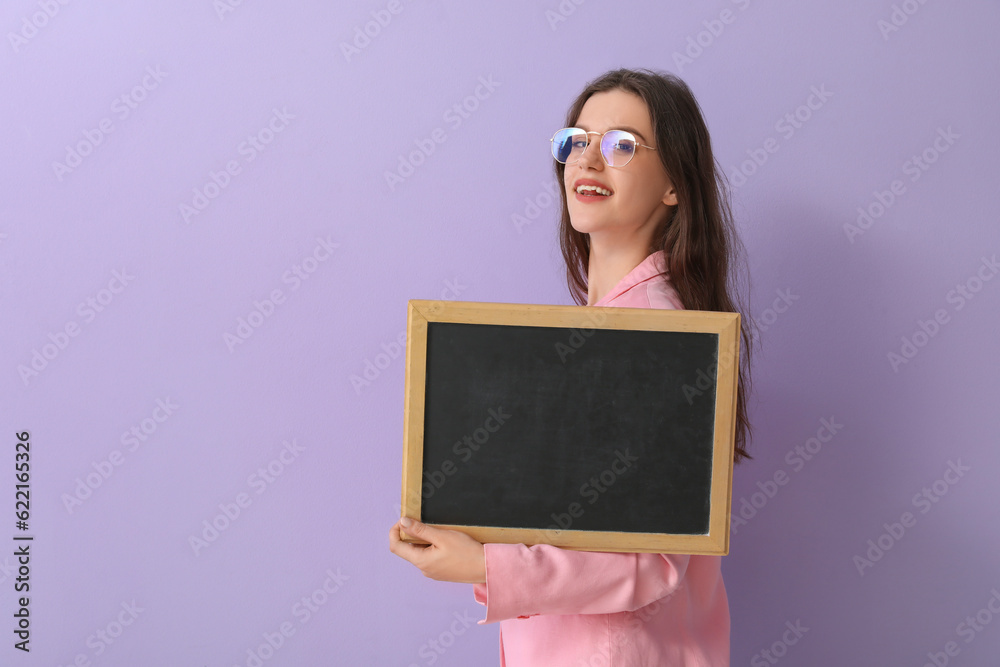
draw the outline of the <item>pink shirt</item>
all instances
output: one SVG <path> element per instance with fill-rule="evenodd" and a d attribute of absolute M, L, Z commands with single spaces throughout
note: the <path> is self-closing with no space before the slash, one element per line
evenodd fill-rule
<path fill-rule="evenodd" d="M 720 556 L 631 553 L 584 552 L 543 545 L 489 543 L 485 545 L 486 583 L 474 585 L 475 601 L 486 606 L 486 617 L 479 624 L 500 622 L 500 665 L 504 667 L 729 667 L 730 620 L 727 596 L 722 578 Z M 594 306 L 682 309 L 680 298 L 667 280 L 662 249 L 648 256 Z"/>

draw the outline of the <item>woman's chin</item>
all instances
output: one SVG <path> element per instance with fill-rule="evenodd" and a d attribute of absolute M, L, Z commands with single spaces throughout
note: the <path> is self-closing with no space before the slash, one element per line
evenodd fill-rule
<path fill-rule="evenodd" d="M 575 231 L 584 234 L 591 234 L 600 231 L 603 227 L 601 224 L 595 221 L 585 220 L 575 220 L 571 219 L 571 225 Z"/>

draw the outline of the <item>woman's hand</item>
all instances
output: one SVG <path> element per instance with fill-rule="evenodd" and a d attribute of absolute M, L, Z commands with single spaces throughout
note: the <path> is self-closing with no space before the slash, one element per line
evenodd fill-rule
<path fill-rule="evenodd" d="M 390 551 L 413 564 L 421 570 L 425 576 L 434 580 L 477 584 L 486 582 L 485 551 L 483 544 L 459 531 L 435 528 L 409 518 L 403 518 L 390 529 Z M 408 534 L 429 542 L 429 545 L 416 545 L 403 542 L 400 536 L 400 527 Z"/>

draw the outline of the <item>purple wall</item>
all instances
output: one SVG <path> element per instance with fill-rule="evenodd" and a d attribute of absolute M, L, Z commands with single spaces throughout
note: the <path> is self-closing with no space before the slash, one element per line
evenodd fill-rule
<path fill-rule="evenodd" d="M 731 605 L 733 665 L 874 665 L 987 664 L 1000 652 L 1000 554 L 997 427 L 1000 240 L 994 178 L 1000 146 L 995 2 L 766 3 L 750 0 L 684 3 L 471 3 L 398 0 L 366 3 L 162 2 L 128 6 L 13 0 L 2 9 L 0 260 L 0 389 L 5 546 L 0 551 L 2 665 L 253 665 L 260 646 L 267 665 L 482 665 L 497 662 L 498 627 L 468 624 L 484 616 L 468 585 L 433 582 L 388 551 L 388 530 L 398 515 L 406 301 L 413 298 L 568 304 L 556 239 L 548 140 L 584 82 L 615 66 L 673 70 L 690 83 L 706 114 L 719 160 L 736 184 L 734 202 L 753 273 L 753 313 L 765 328 L 755 365 L 754 460 L 735 472 L 734 532 L 724 570 Z M 15 535 L 30 534 L 30 655 L 14 650 Z M 14 512 L 15 433 L 31 432 L 29 531 L 16 530 Z"/>

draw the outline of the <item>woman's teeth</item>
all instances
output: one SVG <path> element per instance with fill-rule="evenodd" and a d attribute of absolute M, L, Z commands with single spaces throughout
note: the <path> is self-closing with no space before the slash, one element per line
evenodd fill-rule
<path fill-rule="evenodd" d="M 597 195 L 610 196 L 611 192 L 608 190 L 597 186 L 589 185 L 582 185 L 577 187 L 576 193 L 591 196 Z"/>

